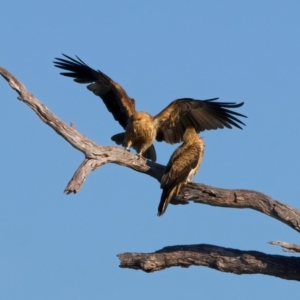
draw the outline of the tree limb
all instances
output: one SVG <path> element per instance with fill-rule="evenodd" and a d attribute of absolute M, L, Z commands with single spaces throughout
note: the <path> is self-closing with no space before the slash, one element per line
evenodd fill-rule
<path fill-rule="evenodd" d="M 137 156 L 131 154 L 118 147 L 106 147 L 100 146 L 77 131 L 75 129 L 73 125 L 68 125 L 63 122 L 57 117 L 43 104 L 30 93 L 26 90 L 25 86 L 6 70 L 0 66 L 0 73 L 6 80 L 9 84 L 19 95 L 18 99 L 22 101 L 32 109 L 42 121 L 52 128 L 75 148 L 80 151 L 85 155 L 85 159 L 79 167 L 68 184 L 65 190 L 66 194 L 76 193 L 82 186 L 85 179 L 90 172 L 107 163 L 113 163 L 128 167 L 135 170 L 149 175 L 159 180 L 164 172 L 164 166 L 143 159 L 137 159 Z"/>
<path fill-rule="evenodd" d="M 204 266 L 218 270 L 223 272 L 227 272 L 237 274 L 261 274 L 270 275 L 284 279 L 295 280 L 300 281 L 300 257 L 290 257 L 275 255 L 270 255 L 256 251 L 243 251 L 235 249 L 227 248 L 204 244 L 198 245 L 187 245 L 166 247 L 153 253 L 123 253 L 118 255 L 121 268 L 129 268 L 138 270 L 142 270 L 146 272 L 153 272 L 176 266 L 187 268 L 192 265 Z"/>
<path fill-rule="evenodd" d="M 299 280 L 299 259 L 292 257 L 274 256 L 252 251 L 242 251 L 207 245 L 196 245 L 194 246 L 184 246 L 168 247 L 152 254 L 145 254 L 125 253 L 119 255 L 122 267 L 138 268 L 150 272 L 173 266 L 188 266 L 192 264 L 208 266 L 222 271 L 240 274 L 261 273 L 288 279 Z M 7 80 L 9 84 L 19 95 L 18 99 L 22 101 L 32 109 L 42 121 L 52 128 L 75 148 L 83 153 L 85 158 L 74 174 L 64 191 L 66 194 L 75 193 L 79 191 L 90 172 L 107 163 L 113 163 L 127 167 L 150 176 L 160 181 L 165 169 L 162 165 L 140 158 L 118 147 L 106 146 L 100 146 L 80 133 L 71 125 L 67 125 L 57 117 L 43 104 L 30 93 L 26 89 L 16 78 L 0 66 L 0 74 Z M 250 208 L 272 217 L 300 232 L 300 211 L 285 204 L 275 200 L 259 192 L 246 190 L 228 190 L 195 183 L 190 183 L 183 187 L 179 195 L 172 199 L 171 204 L 186 204 L 190 201 L 215 206 L 238 208 Z M 298 269 L 293 269 L 296 265 Z"/>
<path fill-rule="evenodd" d="M 270 241 L 269 244 L 273 245 L 277 245 L 282 247 L 284 252 L 291 252 L 293 253 L 300 252 L 300 246 L 295 244 L 290 244 L 286 242 L 278 241 Z"/>
<path fill-rule="evenodd" d="M 144 173 L 151 176 L 159 181 L 164 172 L 165 166 L 143 159 L 139 159 L 134 155 L 118 147 L 100 146 L 80 133 L 71 125 L 67 125 L 57 117 L 43 104 L 30 93 L 26 89 L 15 77 L 2 67 L 0 67 L 0 74 L 7 80 L 9 84 L 19 95 L 18 99 L 22 101 L 35 111 L 35 112 L 41 120 L 52 128 L 75 148 L 80 151 L 85 155 L 85 159 L 74 174 L 64 191 L 67 194 L 78 192 L 89 173 L 101 166 L 108 163 L 113 163 L 127 167 L 139 172 Z M 207 186 L 203 184 L 189 183 L 182 190 L 178 196 L 170 202 L 174 204 L 185 204 L 189 201 L 215 206 L 241 208 L 250 208 L 259 211 L 276 219 L 286 224 L 300 233 L 300 211 L 278 201 L 273 200 L 269 197 L 261 193 L 255 191 L 241 190 L 229 190 Z"/>
<path fill-rule="evenodd" d="M 190 183 L 184 187 L 179 195 L 179 201 L 193 201 L 197 203 L 207 204 L 212 206 L 242 208 L 249 208 L 258 211 L 276 219 L 284 223 L 299 232 L 300 232 L 300 211 L 279 201 L 274 200 L 270 197 L 259 192 L 247 190 L 232 190 L 217 188 L 195 183 Z"/>

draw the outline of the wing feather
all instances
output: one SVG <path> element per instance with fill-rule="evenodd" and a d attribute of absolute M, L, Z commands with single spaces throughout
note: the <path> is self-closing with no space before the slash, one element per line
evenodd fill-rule
<path fill-rule="evenodd" d="M 172 155 L 168 163 L 164 174 L 161 180 L 161 187 L 163 190 L 158 208 L 158 216 L 161 216 L 165 211 L 167 207 L 173 196 L 178 194 L 180 190 L 182 185 L 186 182 L 189 177 L 190 173 L 193 169 L 198 168 L 203 154 L 203 144 L 198 142 L 187 145 L 183 144 L 178 148 L 175 151 Z"/>
<path fill-rule="evenodd" d="M 237 112 L 231 110 L 231 109 L 240 107 L 245 103 L 219 102 L 213 102 L 219 98 L 214 98 L 206 100 L 196 100 L 189 98 L 185 98 L 181 99 L 178 99 L 170 103 L 167 107 L 154 117 L 157 125 L 157 135 L 156 137 L 157 141 L 165 141 L 172 144 L 174 143 L 181 142 L 186 128 L 190 126 L 194 127 L 197 133 L 206 130 L 211 130 L 236 127 L 242 129 L 241 125 L 245 125 L 238 117 L 246 117 L 246 116 Z"/>
<path fill-rule="evenodd" d="M 170 189 L 181 183 L 184 183 L 187 179 L 192 169 L 196 168 L 199 158 L 201 150 L 198 145 L 183 145 L 177 148 L 171 157 L 168 163 L 164 174 L 161 181 L 161 189 Z"/>
<path fill-rule="evenodd" d="M 127 124 L 128 118 L 135 113 L 135 101 L 127 95 L 125 91 L 122 87 L 101 71 L 92 69 L 86 64 L 78 57 L 76 56 L 77 60 L 68 56 L 64 54 L 63 55 L 66 59 L 61 58 L 57 58 L 54 62 L 55 67 L 69 71 L 60 73 L 61 75 L 73 78 L 75 82 L 82 83 L 91 83 L 86 87 L 102 99 L 107 108 L 112 114 L 115 120 L 119 122 L 121 126 L 125 129 Z"/>

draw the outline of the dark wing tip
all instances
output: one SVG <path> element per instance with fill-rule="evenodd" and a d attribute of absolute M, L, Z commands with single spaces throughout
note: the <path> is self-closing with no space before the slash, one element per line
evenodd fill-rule
<path fill-rule="evenodd" d="M 75 59 L 65 54 L 61 54 L 66 58 L 57 58 L 57 56 L 53 62 L 55 67 L 68 71 L 60 73 L 60 74 L 64 76 L 73 78 L 75 82 L 82 83 L 89 83 L 97 81 L 100 78 L 105 78 L 110 81 L 110 78 L 101 72 L 95 70 L 90 67 L 85 63 L 77 56 L 76 55 L 74 56 L 78 59 Z"/>
<path fill-rule="evenodd" d="M 222 124 L 224 126 L 232 130 L 232 126 L 236 127 L 240 129 L 244 129 L 240 126 L 240 124 L 246 126 L 246 124 L 241 121 L 241 120 L 236 117 L 239 117 L 248 118 L 248 117 L 242 114 L 235 111 L 231 110 L 232 109 L 238 108 L 244 105 L 244 102 L 237 103 L 233 102 L 217 102 L 211 103 L 211 101 L 213 101 L 217 98 L 212 99 L 204 100 L 208 105 L 207 110 L 209 114 L 217 120 L 219 120 Z"/>
<path fill-rule="evenodd" d="M 244 105 L 244 102 L 237 103 L 235 102 L 218 102 L 218 97 L 203 100 L 199 100 L 191 98 L 183 98 L 175 100 L 166 108 L 155 117 L 159 119 L 161 126 L 156 138 L 159 141 L 165 140 L 168 144 L 182 141 L 182 136 L 186 128 L 190 126 L 194 127 L 197 133 L 207 130 L 213 130 L 227 128 L 231 129 L 235 127 L 243 130 L 242 126 L 247 126 L 239 119 L 248 117 L 233 110 Z"/>
<path fill-rule="evenodd" d="M 90 67 L 77 56 L 73 58 L 63 53 L 63 58 L 55 58 L 54 62 L 54 66 L 65 71 L 59 74 L 73 79 L 75 82 L 83 84 L 89 84 L 87 88 L 102 99 L 107 108 L 113 115 L 114 119 L 118 121 L 123 128 L 126 128 L 128 118 L 134 111 L 134 101 L 128 97 L 126 93 L 121 86 L 117 84 L 108 76 L 99 70 L 95 70 Z"/>

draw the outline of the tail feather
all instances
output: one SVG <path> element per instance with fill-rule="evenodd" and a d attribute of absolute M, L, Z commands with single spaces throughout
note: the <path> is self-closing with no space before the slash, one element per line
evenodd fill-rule
<path fill-rule="evenodd" d="M 121 145 L 124 146 L 123 143 L 125 135 L 125 132 L 117 134 L 116 134 L 111 137 L 111 140 L 115 142 L 117 145 Z"/>
<path fill-rule="evenodd" d="M 166 210 L 169 203 L 173 196 L 175 191 L 176 191 L 176 187 L 173 188 L 164 190 L 163 190 L 160 201 L 158 208 L 158 212 L 157 214 L 158 216 L 162 216 Z"/>
<path fill-rule="evenodd" d="M 151 160 L 155 162 L 156 160 L 156 153 L 153 143 L 144 153 L 144 157 Z"/>

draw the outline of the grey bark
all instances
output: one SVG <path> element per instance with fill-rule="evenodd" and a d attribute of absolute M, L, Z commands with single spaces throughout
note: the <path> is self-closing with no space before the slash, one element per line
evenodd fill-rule
<path fill-rule="evenodd" d="M 291 244 L 286 242 L 280 241 L 270 241 L 269 244 L 273 245 L 277 245 L 282 247 L 284 249 L 281 249 L 285 252 L 299 253 L 300 251 L 300 246 L 295 244 Z"/>
<path fill-rule="evenodd" d="M 53 129 L 62 137 L 76 149 L 83 153 L 84 160 L 75 172 L 64 191 L 66 194 L 77 193 L 81 188 L 89 173 L 108 163 L 113 163 L 130 168 L 141 173 L 147 174 L 159 181 L 164 173 L 165 166 L 140 158 L 118 147 L 112 146 L 100 146 L 77 131 L 72 124 L 68 125 L 63 122 L 57 117 L 43 104 L 30 93 L 26 89 L 23 84 L 5 69 L 0 66 L 0 73 L 8 83 L 18 94 L 18 98 L 32 109 L 41 120 Z M 172 199 L 171 204 L 187 204 L 189 201 L 216 206 L 238 208 L 248 208 L 253 209 L 274 218 L 300 232 L 300 211 L 281 202 L 274 200 L 263 194 L 255 191 L 243 190 L 228 190 L 197 183 L 188 183 L 182 190 L 176 198 Z M 223 259 L 224 267 L 229 272 L 233 265 L 221 255 L 222 251 L 218 254 L 220 259 Z M 241 266 L 241 273 L 243 273 L 242 263 L 250 252 L 242 251 L 246 256 L 240 256 L 244 259 L 239 259 Z M 262 256 L 262 263 L 267 263 L 267 259 L 274 256 Z M 203 252 L 201 260 L 205 261 L 211 255 L 204 255 Z M 298 274 L 299 263 L 294 264 L 296 274 Z M 276 258 L 279 264 L 283 261 L 279 256 Z M 253 263 L 253 271 L 257 270 L 257 266 Z M 121 254 L 120 258 L 124 259 L 125 254 Z M 248 273 L 248 269 L 244 269 L 244 273 Z M 194 262 L 198 265 L 204 265 L 198 262 Z M 209 267 L 215 267 L 212 263 Z M 276 272 L 272 276 L 278 276 Z M 126 264 L 121 263 L 124 268 Z M 131 255 L 136 257 L 136 253 Z M 146 257 L 150 254 L 144 254 Z M 128 258 L 130 254 L 126 254 Z M 235 272 L 234 268 L 231 272 Z M 247 266 L 250 268 L 251 264 Z"/>
<path fill-rule="evenodd" d="M 150 272 L 158 271 L 167 268 L 177 266 L 187 268 L 192 265 L 203 266 L 209 267 L 224 272 L 228 272 L 240 275 L 243 274 L 264 274 L 291 280 L 295 280 L 300 281 L 300 257 L 289 257 L 277 255 L 271 255 L 256 251 L 243 251 L 235 249 L 227 248 L 204 244 L 198 245 L 187 245 L 167 247 L 153 253 L 123 253 L 118 255 L 121 268 L 128 268 Z"/>

